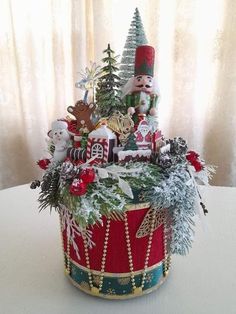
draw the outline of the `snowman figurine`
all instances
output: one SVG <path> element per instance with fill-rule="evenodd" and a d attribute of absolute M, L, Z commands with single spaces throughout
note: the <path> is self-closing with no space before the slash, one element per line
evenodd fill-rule
<path fill-rule="evenodd" d="M 134 75 L 126 84 L 123 89 L 123 97 L 125 97 L 125 103 L 128 108 L 128 112 L 132 117 L 136 125 L 139 120 L 139 116 L 144 116 L 148 115 L 153 117 L 157 117 L 157 112 L 158 90 L 157 85 L 153 77 L 154 65 L 155 51 L 153 47 L 147 45 L 143 45 L 136 48 L 135 59 L 135 71 Z"/>
<path fill-rule="evenodd" d="M 68 127 L 67 123 L 64 121 L 59 121 L 57 120 L 52 123 L 52 130 L 50 130 L 48 134 L 52 141 L 55 147 L 55 150 L 53 156 L 53 161 L 60 162 L 64 161 L 66 159 L 67 155 L 67 149 L 70 145 L 70 135 L 69 135 L 67 127 Z"/>

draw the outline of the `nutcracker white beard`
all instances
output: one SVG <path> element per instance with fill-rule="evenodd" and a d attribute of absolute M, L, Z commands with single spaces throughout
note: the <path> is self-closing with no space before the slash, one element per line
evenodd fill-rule
<path fill-rule="evenodd" d="M 149 107 L 148 96 L 145 92 L 140 92 L 140 102 L 137 108 L 136 109 L 138 113 L 147 113 L 150 108 Z"/>

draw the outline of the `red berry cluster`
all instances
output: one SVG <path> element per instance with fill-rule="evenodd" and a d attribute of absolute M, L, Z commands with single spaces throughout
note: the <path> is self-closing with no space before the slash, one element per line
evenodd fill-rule
<path fill-rule="evenodd" d="M 95 173 L 94 169 L 90 168 L 86 168 L 88 169 L 83 169 L 80 173 L 78 178 L 73 181 L 70 187 L 70 193 L 77 196 L 81 196 L 87 193 L 87 188 L 88 184 L 93 183 L 95 179 Z"/>
<path fill-rule="evenodd" d="M 189 162 L 195 169 L 196 172 L 198 172 L 202 170 L 203 170 L 203 165 L 199 157 L 199 154 L 193 151 L 188 151 L 190 152 L 187 152 L 186 158 Z"/>
<path fill-rule="evenodd" d="M 48 167 L 50 163 L 50 160 L 46 158 L 44 159 L 42 159 L 37 162 L 37 164 L 41 169 L 46 170 Z"/>

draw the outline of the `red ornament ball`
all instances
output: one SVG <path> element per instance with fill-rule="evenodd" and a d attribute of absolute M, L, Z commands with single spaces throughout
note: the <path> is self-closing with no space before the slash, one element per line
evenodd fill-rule
<path fill-rule="evenodd" d="M 82 196 L 82 195 L 86 194 L 87 190 L 87 184 L 82 181 L 81 181 L 77 179 L 75 179 L 72 183 L 69 190 L 71 194 L 78 196 Z"/>
<path fill-rule="evenodd" d="M 41 169 L 46 170 L 48 167 L 50 163 L 50 160 L 48 159 L 42 159 L 38 161 L 37 164 Z"/>
<path fill-rule="evenodd" d="M 88 169 L 83 169 L 80 174 L 79 177 L 84 183 L 88 184 L 94 182 L 95 178 L 95 173 L 94 169 L 90 168 L 86 168 Z"/>

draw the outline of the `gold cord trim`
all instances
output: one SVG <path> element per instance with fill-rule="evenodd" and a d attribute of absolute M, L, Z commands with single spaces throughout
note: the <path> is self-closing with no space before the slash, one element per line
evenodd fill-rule
<path fill-rule="evenodd" d="M 71 264 L 73 264 L 77 267 L 84 271 L 89 272 L 89 270 L 92 274 L 96 275 L 100 275 L 101 271 L 93 270 L 94 269 L 89 269 L 86 267 L 81 265 L 76 262 L 71 258 Z M 128 277 L 130 276 L 130 272 L 124 273 L 119 273 L 103 272 L 104 276 L 109 277 Z M 164 259 L 158 263 L 151 266 L 146 269 L 146 272 L 148 272 L 160 266 L 165 263 L 163 262 L 165 261 Z M 134 271 L 134 275 L 138 275 L 143 273 L 143 269 L 136 271 Z M 65 254 L 67 255 L 66 252 Z"/>

